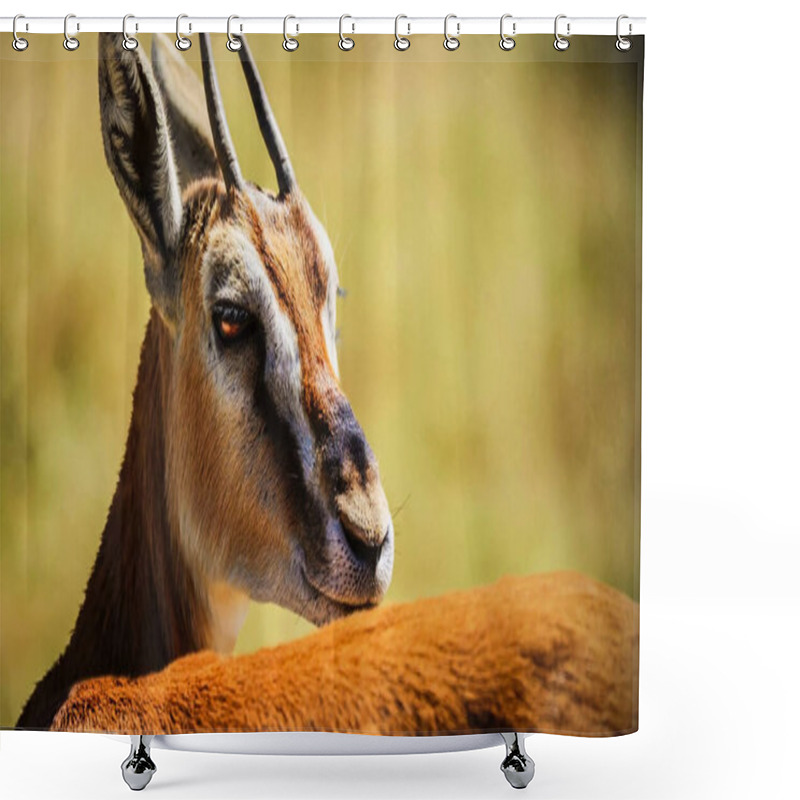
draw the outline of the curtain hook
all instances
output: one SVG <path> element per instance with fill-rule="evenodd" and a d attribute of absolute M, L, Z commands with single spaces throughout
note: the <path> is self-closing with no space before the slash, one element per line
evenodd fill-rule
<path fill-rule="evenodd" d="M 227 25 L 227 36 L 228 40 L 226 44 L 227 49 L 232 52 L 236 52 L 240 50 L 242 46 L 242 43 L 240 38 L 232 34 L 232 21 L 240 18 L 235 15 L 228 16 Z M 241 32 L 241 25 L 240 30 Z"/>
<path fill-rule="evenodd" d="M 284 19 L 283 30 L 284 39 L 282 47 L 288 52 L 293 52 L 299 48 L 299 40 L 293 37 L 288 34 L 288 20 L 296 20 L 296 17 L 292 15 L 288 15 Z M 297 30 L 299 31 L 299 26 L 297 26 Z"/>
<path fill-rule="evenodd" d="M 176 40 L 175 44 L 177 49 L 184 51 L 188 50 L 191 46 L 192 42 L 189 38 L 185 37 L 181 34 L 180 25 L 182 19 L 188 18 L 188 14 L 179 14 L 176 19 Z M 191 23 L 189 26 L 189 30 L 191 33 Z"/>
<path fill-rule="evenodd" d="M 630 39 L 622 36 L 621 33 L 621 21 L 630 18 L 626 15 L 621 15 L 617 18 L 616 29 L 617 40 L 615 45 L 618 50 L 622 52 L 626 52 L 631 48 L 632 44 Z M 628 28 L 628 35 L 630 36 L 632 32 L 632 26 L 629 21 Z"/>
<path fill-rule="evenodd" d="M 448 32 L 448 24 L 450 19 L 457 19 L 457 14 L 448 14 L 444 20 L 444 38 L 443 47 L 449 51 L 455 51 L 460 45 L 459 39 L 457 38 L 460 26 L 457 22 L 456 29 L 456 36 L 451 36 Z"/>
<path fill-rule="evenodd" d="M 64 19 L 64 40 L 63 45 L 66 50 L 71 51 L 77 50 L 80 44 L 79 40 L 76 38 L 69 35 L 68 28 L 69 19 L 76 19 L 76 14 L 67 14 Z M 79 23 L 76 23 L 76 32 L 79 32 Z"/>
<path fill-rule="evenodd" d="M 123 17 L 122 28 L 122 35 L 123 37 L 122 46 L 125 50 L 130 51 L 134 50 L 138 47 L 139 41 L 134 37 L 132 37 L 127 34 L 127 21 L 130 19 L 135 19 L 134 15 L 128 14 Z"/>
<path fill-rule="evenodd" d="M 406 15 L 402 14 L 395 17 L 395 38 L 394 47 L 399 51 L 406 51 L 411 45 L 410 39 L 399 35 L 399 21 L 402 19 L 408 19 Z M 407 22 L 408 34 L 410 34 L 410 23 Z"/>
<path fill-rule="evenodd" d="M 563 14 L 560 14 L 555 17 L 554 30 L 555 39 L 554 44 L 555 49 L 559 51 L 564 51 L 569 47 L 570 43 L 568 39 L 560 35 L 558 29 L 558 24 L 561 19 L 567 19 L 567 15 Z M 566 37 L 570 36 L 570 22 L 567 22 L 566 31 Z"/>
<path fill-rule="evenodd" d="M 345 51 L 349 51 L 353 49 L 355 45 L 354 39 L 350 37 L 345 37 L 343 33 L 343 24 L 345 19 L 353 19 L 349 14 L 345 14 L 340 17 L 339 24 L 339 41 L 338 45 L 341 50 Z M 352 22 L 352 32 L 355 32 L 355 24 Z"/>
<path fill-rule="evenodd" d="M 502 50 L 509 51 L 513 49 L 516 44 L 515 39 L 510 36 L 506 36 L 504 32 L 504 24 L 506 19 L 511 19 L 513 18 L 511 14 L 503 14 L 500 20 L 500 40 L 499 45 Z M 512 21 L 512 34 L 516 33 L 515 25 Z"/>
<path fill-rule="evenodd" d="M 20 52 L 26 50 L 29 44 L 28 40 L 17 35 L 17 23 L 19 19 L 26 19 L 25 15 L 19 14 L 13 17 L 12 32 L 13 36 L 12 45 L 15 51 Z"/>

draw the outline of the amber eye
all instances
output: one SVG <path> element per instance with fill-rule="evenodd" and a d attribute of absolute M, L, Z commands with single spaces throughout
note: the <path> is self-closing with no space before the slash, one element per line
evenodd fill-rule
<path fill-rule="evenodd" d="M 240 339 L 252 329 L 252 317 L 250 313 L 241 307 L 226 303 L 218 303 L 214 308 L 212 314 L 214 325 L 218 335 L 223 343 L 231 343 Z"/>

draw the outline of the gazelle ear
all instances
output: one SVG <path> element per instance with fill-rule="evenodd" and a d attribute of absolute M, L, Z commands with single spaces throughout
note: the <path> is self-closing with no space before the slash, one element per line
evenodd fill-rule
<path fill-rule="evenodd" d="M 212 136 L 202 81 L 179 53 L 171 40 L 163 34 L 153 35 L 151 55 L 154 73 L 164 101 L 173 142 L 181 189 L 185 188 L 193 180 L 207 176 L 221 177 Z"/>
<path fill-rule="evenodd" d="M 101 123 L 106 160 L 140 237 L 144 261 L 146 283 L 153 302 L 167 319 L 174 320 L 178 293 L 178 271 L 175 258 L 180 232 L 182 210 L 177 174 L 164 106 L 148 59 L 138 49 L 128 50 L 122 47 L 122 37 L 117 34 L 99 34 L 99 90 Z"/>

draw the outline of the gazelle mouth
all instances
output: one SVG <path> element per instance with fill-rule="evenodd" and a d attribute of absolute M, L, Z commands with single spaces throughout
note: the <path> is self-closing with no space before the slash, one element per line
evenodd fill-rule
<path fill-rule="evenodd" d="M 310 597 L 299 614 L 317 626 L 321 626 L 359 611 L 375 608 L 379 603 L 381 599 L 347 599 L 331 595 L 328 591 L 316 585 L 309 577 L 304 566 L 301 573 Z"/>
<path fill-rule="evenodd" d="M 302 575 L 307 585 L 315 596 L 324 600 L 328 603 L 342 608 L 347 612 L 367 608 L 371 608 L 378 605 L 382 597 L 377 598 L 373 597 L 367 598 L 349 597 L 335 593 L 330 588 L 320 584 L 310 577 L 304 565 L 302 569 Z"/>
<path fill-rule="evenodd" d="M 343 614 L 348 614 L 362 610 L 368 610 L 377 607 L 380 601 L 368 601 L 361 603 L 349 603 L 338 600 L 318 590 L 320 596 L 325 598 L 326 602 L 341 609 Z"/>
<path fill-rule="evenodd" d="M 386 533 L 380 545 L 373 547 L 362 546 L 353 540 L 359 538 L 360 530 L 350 531 L 339 516 L 328 514 L 322 526 L 309 527 L 294 541 L 295 574 L 303 586 L 297 586 L 299 606 L 294 608 L 297 613 L 318 626 L 360 610 L 374 608 L 382 601 L 390 585 L 394 558 L 394 528 L 389 519 Z"/>

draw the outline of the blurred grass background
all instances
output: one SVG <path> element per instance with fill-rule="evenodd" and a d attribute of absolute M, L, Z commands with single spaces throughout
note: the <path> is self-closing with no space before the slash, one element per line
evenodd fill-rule
<path fill-rule="evenodd" d="M 550 37 L 525 37 L 510 54 L 499 51 L 495 37 L 470 37 L 456 53 L 446 53 L 438 37 L 416 37 L 409 53 L 396 54 L 388 37 L 358 37 L 354 52 L 340 53 L 334 37 L 304 37 L 298 54 L 286 55 L 275 36 L 251 40 L 303 190 L 331 236 L 347 297 L 339 302 L 339 354 L 343 385 L 379 459 L 396 526 L 395 572 L 388 603 L 495 581 L 500 575 L 571 568 L 594 576 L 638 596 L 639 238 L 641 43 L 620 55 L 607 38 L 577 40 L 566 54 L 555 53 Z M 0 601 L 0 726 L 12 726 L 29 692 L 65 646 L 79 608 L 121 464 L 138 357 L 148 311 L 139 243 L 104 160 L 98 114 L 95 36 L 85 35 L 78 53 L 64 53 L 59 37 L 34 37 L 27 54 L 15 54 L 6 35 L 0 37 Z M 226 109 L 245 176 L 273 188 L 274 176 L 263 146 L 237 61 L 216 38 L 216 54 Z M 312 627 L 283 609 L 253 604 L 236 649 L 241 652 L 303 635 Z M 186 54 L 199 72 L 199 46 Z"/>

